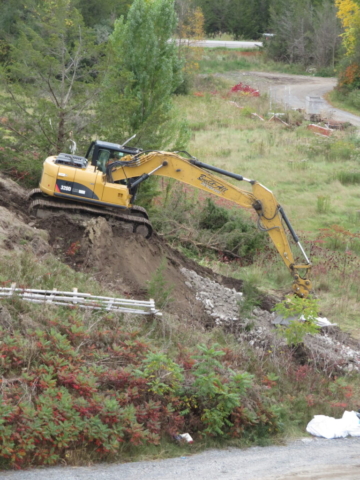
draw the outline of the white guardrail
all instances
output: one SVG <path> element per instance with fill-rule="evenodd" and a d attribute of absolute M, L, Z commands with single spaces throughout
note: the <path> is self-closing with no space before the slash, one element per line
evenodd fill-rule
<path fill-rule="evenodd" d="M 162 316 L 162 313 L 155 308 L 155 301 L 152 299 L 145 301 L 118 298 L 114 297 L 97 296 L 86 293 L 79 293 L 77 288 L 73 288 L 73 292 L 65 291 L 58 291 L 57 289 L 49 290 L 44 290 L 21 288 L 17 288 L 14 282 L 10 288 L 0 288 L 0 298 L 9 298 L 15 296 L 23 300 L 35 303 L 56 305 L 83 308 L 88 309 L 110 311 L 146 315 L 151 315 Z"/>

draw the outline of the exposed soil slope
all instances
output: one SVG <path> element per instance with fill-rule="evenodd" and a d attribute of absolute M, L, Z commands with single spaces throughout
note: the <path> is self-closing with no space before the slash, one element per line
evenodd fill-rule
<path fill-rule="evenodd" d="M 0 176 L 0 247 L 5 253 L 23 246 L 25 239 L 35 255 L 54 254 L 75 269 L 89 273 L 104 286 L 119 294 L 139 298 L 145 297 L 148 284 L 159 267 L 165 263 L 163 274 L 168 288 L 172 291 L 172 301 L 164 308 L 173 314 L 186 315 L 201 321 L 206 325 L 208 317 L 201 302 L 196 299 L 196 292 L 185 283 L 186 279 L 180 270 L 182 267 L 196 272 L 203 276 L 210 278 L 231 288 L 241 289 L 241 281 L 216 275 L 209 269 L 204 268 L 183 256 L 172 248 L 162 239 L 155 234 L 148 241 L 140 235 L 131 233 L 121 225 L 99 218 L 65 214 L 51 215 L 45 218 L 34 218 L 29 216 L 27 210 L 27 192 L 11 180 Z"/>

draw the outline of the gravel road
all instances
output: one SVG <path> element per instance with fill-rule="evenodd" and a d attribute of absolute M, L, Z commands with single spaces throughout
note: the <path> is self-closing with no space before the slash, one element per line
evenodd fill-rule
<path fill-rule="evenodd" d="M 306 96 L 315 96 L 322 97 L 324 106 L 320 109 L 323 117 L 329 119 L 342 122 L 349 122 L 355 126 L 360 127 L 360 117 L 344 111 L 335 108 L 325 101 L 324 95 L 332 90 L 337 85 L 337 79 L 333 77 L 320 77 L 264 72 L 247 71 L 249 72 L 232 72 L 221 75 L 232 79 L 237 82 L 243 82 L 257 88 L 263 93 L 269 93 L 273 105 L 278 102 L 289 108 L 306 108 Z"/>
<path fill-rule="evenodd" d="M 224 450 L 209 450 L 200 454 L 157 461 L 151 461 L 120 464 L 104 464 L 88 467 L 63 467 L 11 472 L 0 472 L 0 479 L 9 480 L 141 480 L 172 480 L 176 479 L 189 480 L 291 480 L 295 479 L 308 480 L 360 480 L 360 438 L 352 438 L 329 440 L 308 437 L 291 442 L 284 446 L 256 447 L 243 450 L 232 448 Z"/>

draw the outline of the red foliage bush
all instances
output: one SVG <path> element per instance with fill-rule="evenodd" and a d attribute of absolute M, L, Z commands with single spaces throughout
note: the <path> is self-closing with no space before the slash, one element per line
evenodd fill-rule
<path fill-rule="evenodd" d="M 260 91 L 242 83 L 240 83 L 236 85 L 229 91 L 232 93 L 240 93 L 243 95 L 255 97 L 259 97 L 260 95 Z"/>

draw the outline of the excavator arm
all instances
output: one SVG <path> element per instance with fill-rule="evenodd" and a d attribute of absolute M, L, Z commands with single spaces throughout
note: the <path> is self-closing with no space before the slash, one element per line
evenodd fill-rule
<path fill-rule="evenodd" d="M 285 264 L 294 278 L 293 289 L 295 295 L 306 298 L 311 290 L 311 283 L 308 277 L 311 268 L 311 264 L 301 244 L 284 211 L 271 191 L 258 182 L 201 162 L 184 152 L 190 158 L 185 158 L 177 153 L 161 152 L 144 153 L 125 157 L 120 161 L 116 161 L 107 167 L 106 172 L 107 181 L 112 182 L 126 181 L 131 194 L 135 192 L 137 186 L 151 175 L 155 175 L 171 178 L 231 201 L 242 207 L 255 209 L 258 216 L 258 226 L 260 230 L 267 232 Z M 283 223 L 287 226 L 294 241 L 298 246 L 305 260 L 304 264 L 296 264 L 291 250 Z M 213 175 L 210 171 L 241 181 L 249 183 L 252 191 L 242 190 L 217 175 Z"/>

